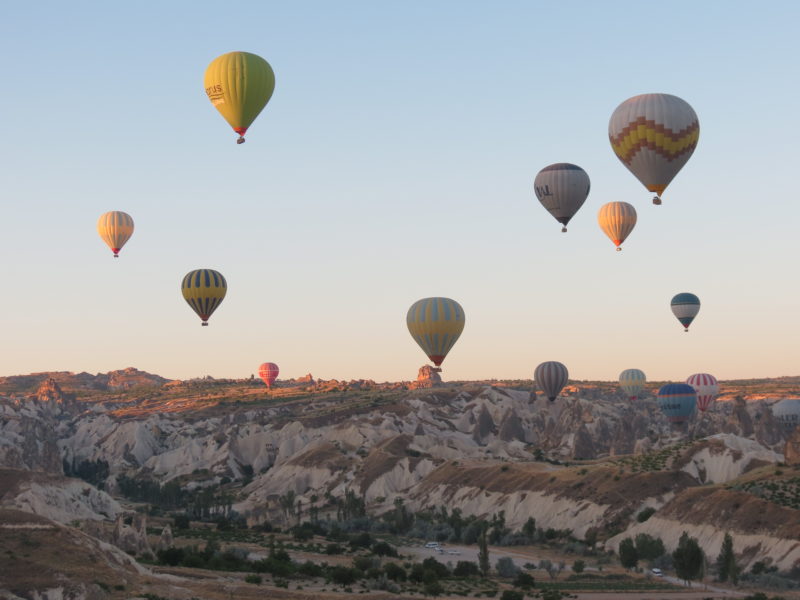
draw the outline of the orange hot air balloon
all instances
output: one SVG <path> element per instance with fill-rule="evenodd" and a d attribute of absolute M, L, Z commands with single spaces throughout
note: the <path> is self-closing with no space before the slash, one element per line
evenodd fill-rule
<path fill-rule="evenodd" d="M 132 217 L 126 213 L 121 211 L 113 211 L 102 214 L 97 223 L 97 231 L 100 236 L 113 252 L 116 259 L 121 249 L 133 234 L 134 228 L 134 223 Z"/>
<path fill-rule="evenodd" d="M 621 245 L 632 231 L 636 223 L 637 219 L 635 208 L 627 202 L 611 202 L 602 206 L 598 214 L 598 223 L 601 228 L 617 247 L 617 251 L 621 250 Z"/>
<path fill-rule="evenodd" d="M 267 362 L 260 365 L 259 370 L 259 375 L 266 385 L 268 389 L 271 389 L 272 385 L 276 380 L 279 374 L 279 367 L 275 363 Z"/>

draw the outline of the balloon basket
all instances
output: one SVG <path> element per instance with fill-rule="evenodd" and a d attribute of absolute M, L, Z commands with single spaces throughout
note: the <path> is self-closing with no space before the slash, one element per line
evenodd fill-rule
<path fill-rule="evenodd" d="M 563 226 L 561 232 L 566 234 L 567 230 L 566 226 Z"/>
<path fill-rule="evenodd" d="M 203 321 L 201 325 L 204 326 L 208 326 L 208 322 Z"/>
<path fill-rule="evenodd" d="M 617 247 L 616 250 L 618 252 L 619 252 L 623 249 L 621 247 Z"/>
<path fill-rule="evenodd" d="M 237 144 L 241 144 L 245 143 L 246 140 L 245 139 L 243 136 L 240 136 L 237 140 L 236 142 Z"/>
<path fill-rule="evenodd" d="M 662 203 L 662 202 L 661 198 L 657 195 L 655 196 L 654 196 L 652 201 L 654 205 L 661 205 Z"/>

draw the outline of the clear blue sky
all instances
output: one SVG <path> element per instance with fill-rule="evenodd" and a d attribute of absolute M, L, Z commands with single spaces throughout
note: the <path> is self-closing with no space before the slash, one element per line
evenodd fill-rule
<path fill-rule="evenodd" d="M 561 360 L 576 379 L 614 379 L 623 368 L 641 367 L 651 379 L 680 380 L 701 370 L 725 379 L 800 374 L 799 216 L 795 170 L 800 119 L 797 108 L 800 5 L 794 2 L 378 2 L 326 2 L 194 2 L 5 2 L 0 32 L 4 60 L 0 148 L 2 293 L 0 375 L 52 370 L 102 372 L 131 365 L 172 378 L 249 376 L 263 360 L 277 362 L 283 377 L 410 379 L 427 360 L 406 331 L 405 312 L 420 297 L 446 295 L 462 303 L 468 323 L 444 365 L 444 379 L 530 378 L 539 361 Z M 669 187 L 660 208 L 613 154 L 607 139 L 608 118 L 621 100 L 646 92 L 667 92 L 688 100 L 701 120 L 700 142 L 693 157 Z M 276 72 L 276 92 L 242 144 L 205 97 L 202 74 L 214 56 L 233 50 L 247 50 L 267 58 Z M 565 234 L 532 194 L 533 179 L 541 167 L 561 161 L 582 165 L 593 181 L 590 197 Z M 228 296 L 205 328 L 183 300 L 178 286 L 185 272 L 201 266 L 220 270 L 229 282 Z M 619 254 L 596 225 L 597 210 L 609 200 L 634 203 L 640 221 Z M 135 218 L 136 232 L 116 261 L 95 232 L 96 217 L 109 210 L 124 210 Z M 687 335 L 669 311 L 669 299 L 683 290 L 701 297 L 702 310 Z"/>

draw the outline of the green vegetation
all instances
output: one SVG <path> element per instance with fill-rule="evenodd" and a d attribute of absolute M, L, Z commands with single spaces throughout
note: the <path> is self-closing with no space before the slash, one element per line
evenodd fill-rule
<path fill-rule="evenodd" d="M 720 552 L 716 560 L 716 565 L 719 581 L 724 582 L 730 580 L 734 585 L 738 585 L 739 576 L 741 569 L 737 564 L 733 548 L 733 540 L 730 533 L 726 533 Z"/>
<path fill-rule="evenodd" d="M 743 484 L 728 487 L 737 491 L 745 491 L 758 497 L 783 506 L 796 509 L 800 509 L 800 477 L 795 477 L 768 481 L 761 480 L 753 481 L 749 481 Z"/>
<path fill-rule="evenodd" d="M 687 532 L 683 532 L 676 550 L 672 553 L 673 563 L 678 577 L 688 582 L 692 580 L 699 579 L 703 576 L 705 559 L 704 554 L 696 539 L 688 536 Z"/>

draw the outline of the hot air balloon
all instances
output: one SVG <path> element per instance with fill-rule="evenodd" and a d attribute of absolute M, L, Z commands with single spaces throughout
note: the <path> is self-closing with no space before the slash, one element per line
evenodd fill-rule
<path fill-rule="evenodd" d="M 275 363 L 267 362 L 260 365 L 259 370 L 259 375 L 266 385 L 269 390 L 271 387 L 279 375 L 279 368 Z"/>
<path fill-rule="evenodd" d="M 547 166 L 537 174 L 534 183 L 534 191 L 541 204 L 550 212 L 555 219 L 563 225 L 562 232 L 567 232 L 566 225 L 584 203 L 590 191 L 590 181 L 588 175 L 582 168 L 570 163 L 558 163 Z"/>
<path fill-rule="evenodd" d="M 559 362 L 553 361 L 540 363 L 535 369 L 534 378 L 536 382 L 551 402 L 555 401 L 561 391 L 568 381 L 568 371 L 565 365 Z"/>
<path fill-rule="evenodd" d="M 637 221 L 637 215 L 635 209 L 631 204 L 624 202 L 611 202 L 602 206 L 598 214 L 598 222 L 601 228 L 617 247 L 616 250 L 621 251 L 621 245 L 632 231 Z"/>
<path fill-rule="evenodd" d="M 644 387 L 646 381 L 646 377 L 644 372 L 638 369 L 633 368 L 624 370 L 619 377 L 620 386 L 628 396 L 630 400 L 637 400 L 639 394 Z"/>
<path fill-rule="evenodd" d="M 700 310 L 700 301 L 698 297 L 691 293 L 679 293 L 672 298 L 671 303 L 671 310 L 675 316 L 685 328 L 688 333 L 688 328 Z"/>
<path fill-rule="evenodd" d="M 791 431 L 800 424 L 800 399 L 785 399 L 778 402 L 772 406 L 772 412 L 774 417 L 786 430 Z"/>
<path fill-rule="evenodd" d="M 181 288 L 184 299 L 201 318 L 203 326 L 207 326 L 209 318 L 218 307 L 226 295 L 227 285 L 225 278 L 217 271 L 210 269 L 197 269 L 186 274 L 182 281 Z"/>
<path fill-rule="evenodd" d="M 660 196 L 691 156 L 699 140 L 699 121 L 692 107 L 683 100 L 675 96 L 657 93 L 639 95 L 626 100 L 615 109 L 609 123 L 609 137 L 613 151 L 622 162 L 649 191 L 655 193 L 653 204 L 661 204 Z"/>
<path fill-rule="evenodd" d="M 675 423 L 682 423 L 687 422 L 695 409 L 697 401 L 697 397 L 694 390 L 690 385 L 681 383 L 669 384 L 662 386 L 658 393 L 658 403 L 660 408 L 670 422 Z"/>
<path fill-rule="evenodd" d="M 131 236 L 134 230 L 134 222 L 130 215 L 121 211 L 111 211 L 100 216 L 97 223 L 97 230 L 100 236 L 103 240 L 111 249 L 116 259 L 118 257 L 118 253 Z"/>
<path fill-rule="evenodd" d="M 463 309 L 458 302 L 448 298 L 438 297 L 420 299 L 411 306 L 407 314 L 407 326 L 413 338 L 437 367 L 441 365 L 446 356 L 458 339 L 463 330 L 465 322 L 465 315 Z"/>
<path fill-rule="evenodd" d="M 275 85 L 275 74 L 268 62 L 259 56 L 246 52 L 230 52 L 214 59 L 206 69 L 204 80 L 205 90 L 211 102 L 239 136 L 237 144 L 245 143 L 244 134 L 271 98 Z"/>
<path fill-rule="evenodd" d="M 698 374 L 694 374 L 687 378 L 686 383 L 694 389 L 697 395 L 697 407 L 701 412 L 705 412 L 711 405 L 719 394 L 719 383 L 713 375 L 702 373 Z"/>

